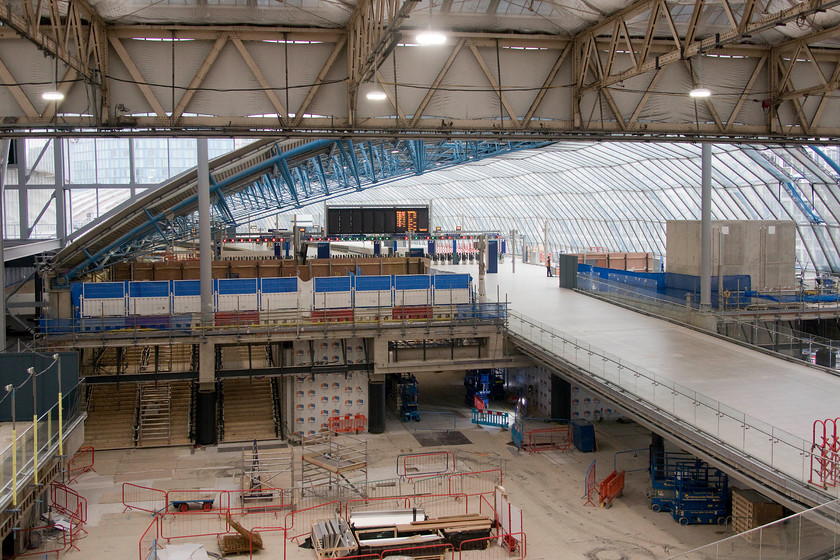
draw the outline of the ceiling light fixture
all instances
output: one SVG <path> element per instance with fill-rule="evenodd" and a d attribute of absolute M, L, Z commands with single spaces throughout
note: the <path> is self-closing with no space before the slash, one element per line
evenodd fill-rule
<path fill-rule="evenodd" d="M 446 43 L 446 36 L 441 32 L 432 30 L 432 15 L 434 4 L 434 0 L 430 0 L 429 5 L 429 20 L 427 29 L 419 32 L 415 37 L 417 43 L 422 46 L 427 46 L 440 45 Z"/>
<path fill-rule="evenodd" d="M 446 43 L 446 35 L 438 31 L 426 30 L 425 31 L 418 33 L 415 38 L 418 44 L 422 46 L 439 45 Z"/>
<path fill-rule="evenodd" d="M 695 98 L 706 98 L 711 97 L 712 93 L 709 89 L 705 88 L 694 88 L 689 93 L 690 97 Z"/>
<path fill-rule="evenodd" d="M 47 91 L 42 94 L 42 99 L 49 101 L 59 101 L 64 99 L 64 94 L 58 90 L 57 84 L 58 68 L 58 56 L 55 57 L 55 62 L 53 80 L 53 87 L 52 91 Z"/>
<path fill-rule="evenodd" d="M 388 97 L 385 92 L 379 89 L 370 91 L 366 94 L 366 98 L 369 100 L 379 101 L 384 100 Z"/>

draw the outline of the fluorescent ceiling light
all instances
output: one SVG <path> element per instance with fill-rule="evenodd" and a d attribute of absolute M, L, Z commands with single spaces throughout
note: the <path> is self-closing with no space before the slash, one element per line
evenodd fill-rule
<path fill-rule="evenodd" d="M 446 37 L 443 33 L 429 30 L 416 34 L 415 40 L 416 38 L 417 43 L 423 46 L 430 45 L 438 45 L 446 43 Z"/>
<path fill-rule="evenodd" d="M 690 91 L 689 95 L 694 98 L 703 98 L 710 97 L 712 93 L 709 89 L 705 88 L 697 88 Z"/>
<path fill-rule="evenodd" d="M 367 93 L 366 95 L 366 99 L 378 101 L 385 100 L 387 96 L 384 91 L 380 90 L 374 90 Z"/>
<path fill-rule="evenodd" d="M 42 93 L 42 99 L 50 101 L 58 101 L 64 99 L 64 94 L 58 91 L 50 91 Z"/>

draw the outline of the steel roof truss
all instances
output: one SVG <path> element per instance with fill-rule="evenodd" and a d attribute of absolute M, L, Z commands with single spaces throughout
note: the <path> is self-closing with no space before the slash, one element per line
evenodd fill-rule
<path fill-rule="evenodd" d="M 171 248 L 173 244 L 167 239 L 164 233 L 160 228 L 157 223 L 157 221 L 151 213 L 147 209 L 143 209 L 143 210 L 149 221 L 161 237 Z"/>

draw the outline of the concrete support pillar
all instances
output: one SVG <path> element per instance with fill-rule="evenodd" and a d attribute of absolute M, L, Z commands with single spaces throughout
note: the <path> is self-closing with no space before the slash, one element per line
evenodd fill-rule
<path fill-rule="evenodd" d="M 199 390 L 196 403 L 196 430 L 195 443 L 198 445 L 212 445 L 216 443 L 216 391 L 203 391 Z"/>
<path fill-rule="evenodd" d="M 215 345 L 206 339 L 198 345 L 199 351 L 199 386 L 196 413 L 196 443 L 200 445 L 211 445 L 216 443 L 217 424 L 216 415 L 215 354 Z"/>
<path fill-rule="evenodd" d="M 197 161 L 199 228 L 200 278 L 201 321 L 203 326 L 209 326 L 212 322 L 213 304 L 212 281 L 212 260 L 210 210 L 208 142 L 206 138 L 198 138 L 197 143 Z"/>
<path fill-rule="evenodd" d="M 383 433 L 385 429 L 386 399 L 385 382 L 376 382 L 370 381 L 368 387 L 369 391 L 368 432 L 376 434 Z"/>
<path fill-rule="evenodd" d="M 374 368 L 384 368 L 389 366 L 391 362 L 389 351 L 389 347 L 388 340 L 380 337 L 380 338 L 369 339 L 373 342 L 373 354 Z"/>
<path fill-rule="evenodd" d="M 700 285 L 701 293 L 700 305 L 701 309 L 709 309 L 711 305 L 711 300 L 712 244 L 711 211 L 711 144 L 703 142 L 701 154 L 701 257 Z"/>

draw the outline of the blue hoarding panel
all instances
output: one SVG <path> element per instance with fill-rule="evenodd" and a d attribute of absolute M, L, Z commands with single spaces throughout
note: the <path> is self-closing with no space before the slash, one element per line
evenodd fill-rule
<path fill-rule="evenodd" d="M 261 291 L 264 293 L 282 293 L 297 292 L 298 287 L 297 278 L 295 277 L 289 277 L 285 278 L 265 278 L 261 279 Z"/>
<path fill-rule="evenodd" d="M 72 283 L 70 287 L 71 295 L 71 302 L 73 309 L 74 313 L 74 317 L 80 317 L 80 312 L 81 296 L 83 289 L 83 283 L 78 282 L 76 283 Z"/>
<path fill-rule="evenodd" d="M 428 289 L 430 286 L 430 281 L 431 277 L 427 275 L 402 275 L 394 277 L 395 281 L 395 288 L 398 290 L 413 290 Z"/>
<path fill-rule="evenodd" d="M 134 298 L 137 297 L 168 297 L 170 292 L 170 281 L 142 281 L 140 282 L 129 282 L 129 296 Z"/>
<path fill-rule="evenodd" d="M 350 291 L 351 287 L 351 277 L 347 276 L 343 277 L 316 277 L 314 280 L 314 291 L 319 293 L 324 292 L 335 292 Z"/>
<path fill-rule="evenodd" d="M 322 259 L 330 259 L 330 242 L 319 242 L 317 245 L 317 258 Z"/>
<path fill-rule="evenodd" d="M 257 294 L 257 278 L 247 278 L 245 279 L 218 279 L 218 295 L 224 295 L 247 294 Z"/>
<path fill-rule="evenodd" d="M 178 296 L 200 296 L 200 280 L 181 280 L 179 281 L 173 281 L 172 284 L 173 295 Z"/>
<path fill-rule="evenodd" d="M 470 276 L 469 274 L 439 274 L 434 277 L 435 288 L 440 289 L 465 289 L 469 288 Z"/>
<path fill-rule="evenodd" d="M 113 298 L 119 298 L 124 297 L 125 289 L 125 284 L 122 282 L 98 282 L 94 283 L 84 283 L 83 294 L 86 299 Z"/>
<path fill-rule="evenodd" d="M 380 291 L 389 290 L 391 285 L 391 276 L 357 276 L 355 279 L 355 287 L 356 291 Z"/>
<path fill-rule="evenodd" d="M 498 273 L 498 252 L 499 246 L 498 240 L 489 240 L 488 245 L 487 262 L 488 264 L 487 269 L 487 273 Z"/>

